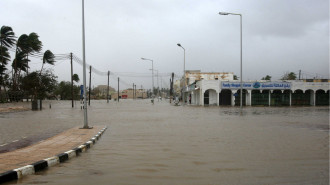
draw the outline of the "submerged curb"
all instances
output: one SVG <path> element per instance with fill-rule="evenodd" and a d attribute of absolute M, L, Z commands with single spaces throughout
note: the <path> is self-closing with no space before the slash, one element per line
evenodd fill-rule
<path fill-rule="evenodd" d="M 105 127 L 102 129 L 94 136 L 88 141 L 85 143 L 77 147 L 63 153 L 58 154 L 52 157 L 42 160 L 36 162 L 16 169 L 10 170 L 0 174 L 0 183 L 2 183 L 6 182 L 23 178 L 25 176 L 30 175 L 56 165 L 64 162 L 79 155 L 80 153 L 84 152 L 93 146 L 96 142 L 101 136 L 107 128 L 108 127 Z"/>

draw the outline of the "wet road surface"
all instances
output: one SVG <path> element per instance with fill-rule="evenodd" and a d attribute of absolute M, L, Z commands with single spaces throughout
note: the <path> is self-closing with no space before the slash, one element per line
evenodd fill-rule
<path fill-rule="evenodd" d="M 92 102 L 89 111 L 89 125 L 100 124 L 109 126 L 107 132 L 93 148 L 83 155 L 58 166 L 11 184 L 154 184 L 329 184 L 329 107 L 248 107 L 244 108 L 243 116 L 239 116 L 239 107 L 217 107 L 173 106 L 164 101 L 157 102 L 152 106 L 148 100 L 123 100 L 118 103 L 112 101 L 108 104 L 102 101 Z M 50 133 L 52 129 L 59 131 L 82 123 L 83 112 L 77 109 L 71 110 L 70 105 L 61 102 L 52 106 L 52 110 L 44 110 L 38 113 L 32 112 L 17 113 L 18 120 L 28 117 L 27 124 L 34 128 L 41 124 L 48 119 L 52 122 L 60 120 L 64 122 L 50 128 L 40 127 Z M 41 120 L 34 122 L 30 114 L 40 114 Z M 11 120 L 15 122 L 16 117 Z"/>

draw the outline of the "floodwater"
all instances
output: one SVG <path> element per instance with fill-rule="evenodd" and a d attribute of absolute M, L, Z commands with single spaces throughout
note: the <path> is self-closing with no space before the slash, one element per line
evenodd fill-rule
<path fill-rule="evenodd" d="M 244 107 L 243 116 L 239 115 L 239 107 L 209 107 L 187 106 L 174 106 L 165 101 L 157 102 L 152 106 L 149 100 L 122 100 L 118 103 L 113 101 L 108 104 L 104 101 L 92 101 L 88 111 L 89 125 L 107 125 L 108 129 L 98 142 L 87 153 L 35 175 L 28 176 L 19 181 L 8 184 L 110 184 L 139 184 L 143 185 L 152 184 L 254 184 L 315 184 L 320 185 L 329 183 L 329 107 Z M 42 120 L 48 119 L 53 120 L 64 119 L 66 123 L 56 129 L 82 124 L 82 111 L 78 109 L 64 108 L 62 107 L 70 107 L 70 102 L 60 103 L 53 102 L 52 109 L 47 109 L 40 112 L 47 114 Z M 31 112 L 13 113 L 16 114 L 31 114 Z M 34 120 L 30 118 L 28 122 Z"/>

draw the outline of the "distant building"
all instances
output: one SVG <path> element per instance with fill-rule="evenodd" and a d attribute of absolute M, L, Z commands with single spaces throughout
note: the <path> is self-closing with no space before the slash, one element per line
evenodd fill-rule
<path fill-rule="evenodd" d="M 126 89 L 121 91 L 120 92 L 119 97 L 120 95 L 121 99 L 133 99 L 133 93 L 133 89 L 131 88 Z M 135 93 L 134 96 L 136 99 L 146 99 L 147 97 L 147 91 L 144 89 L 136 89 L 136 92 L 134 92 Z M 118 97 L 118 91 L 117 93 L 116 91 L 112 93 L 111 96 L 113 99 L 117 99 Z"/>
<path fill-rule="evenodd" d="M 99 85 L 93 89 L 96 98 L 101 98 L 106 99 L 108 87 L 107 85 Z M 115 89 L 110 86 L 109 87 L 109 95 L 111 95 L 111 93 L 115 92 Z"/>

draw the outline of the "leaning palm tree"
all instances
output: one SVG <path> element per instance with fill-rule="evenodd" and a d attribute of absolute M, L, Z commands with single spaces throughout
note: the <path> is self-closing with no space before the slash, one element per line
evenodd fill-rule
<path fill-rule="evenodd" d="M 1 68 L 3 72 L 6 70 L 7 61 L 8 61 L 10 57 L 6 56 L 8 52 L 8 49 L 12 47 L 14 45 L 15 41 L 15 34 L 10 26 L 2 26 L 0 30 L 0 54 L 1 60 L 0 58 L 1 64 Z M 5 85 L 0 82 L 0 92 L 1 90 L 1 85 Z M 0 77 L 1 79 L 3 74 L 1 72 Z"/>
<path fill-rule="evenodd" d="M 53 53 L 49 50 L 45 51 L 45 52 L 43 56 L 43 62 L 42 67 L 40 71 L 40 76 L 41 74 L 45 63 L 52 65 L 55 65 L 53 64 L 57 61 L 55 61 L 55 57 Z"/>
<path fill-rule="evenodd" d="M 18 73 L 17 77 L 20 78 L 21 71 L 27 72 L 28 68 L 28 61 L 27 56 L 26 58 L 27 53 L 21 51 L 17 53 L 17 57 L 13 60 L 16 60 L 12 63 L 16 65 Z M 13 65 L 12 67 L 14 67 Z"/>
<path fill-rule="evenodd" d="M 18 55 L 20 52 L 27 53 L 29 47 L 28 42 L 28 35 L 24 34 L 23 33 L 18 39 L 16 43 L 16 47 L 15 58 L 13 61 L 13 66 L 12 64 L 13 70 L 14 72 L 12 76 L 13 80 L 13 89 L 16 90 L 18 77 L 17 71 L 18 69 L 17 61 L 19 60 L 15 60 L 18 58 Z"/>
<path fill-rule="evenodd" d="M 15 43 L 15 34 L 12 29 L 11 27 L 7 26 L 2 26 L 0 30 L 0 46 L 3 47 L 7 48 L 8 49 L 12 47 Z"/>
<path fill-rule="evenodd" d="M 6 89 L 4 83 L 3 76 L 5 75 L 5 71 L 7 70 L 6 66 L 10 60 L 10 56 L 7 48 L 3 46 L 0 46 L 0 61 L 2 61 L 2 63 L 0 65 L 0 92 L 2 89 L 1 85 L 2 86 L 3 86 L 6 93 Z"/>
<path fill-rule="evenodd" d="M 29 34 L 27 40 L 27 50 L 26 48 L 27 56 L 26 54 L 27 60 L 30 53 L 31 54 L 32 54 L 40 52 L 42 48 L 42 43 L 39 39 L 39 36 L 35 33 L 33 32 Z M 28 62 L 27 65 L 28 67 Z M 28 59 L 27 61 L 29 61 Z M 28 71 L 27 72 L 28 74 Z"/>

